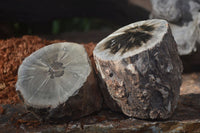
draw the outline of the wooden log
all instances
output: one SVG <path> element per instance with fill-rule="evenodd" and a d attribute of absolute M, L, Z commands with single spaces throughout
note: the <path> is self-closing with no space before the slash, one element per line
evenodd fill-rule
<path fill-rule="evenodd" d="M 96 111 L 100 110 L 102 103 L 102 98 L 98 88 L 93 69 L 92 68 L 87 53 L 82 45 L 71 43 L 63 42 L 65 43 L 57 43 L 44 47 L 33 53 L 25 59 L 19 68 L 18 73 L 18 78 L 16 86 L 16 89 L 27 108 L 30 111 L 43 120 L 57 120 L 61 121 L 62 119 L 66 121 L 73 119 L 77 119 L 83 116 L 88 115 Z"/>
<path fill-rule="evenodd" d="M 144 119 L 166 119 L 170 117 L 174 111 L 176 107 L 179 96 L 181 81 L 182 63 L 178 55 L 176 42 L 175 42 L 168 24 L 165 20 L 154 19 L 152 20 L 143 21 L 131 24 L 120 29 L 110 35 L 98 43 L 93 52 L 96 65 L 101 80 L 107 88 L 102 88 L 101 86 L 103 92 L 105 101 L 108 107 L 115 111 L 122 111 L 126 116 Z"/>
<path fill-rule="evenodd" d="M 178 46 L 178 50 L 180 55 L 187 55 L 191 53 L 196 51 L 196 46 L 199 45 L 200 41 L 200 27 L 199 29 L 200 21 L 200 12 L 199 14 L 200 6 L 200 1 L 198 0 L 151 0 L 152 5 L 152 9 L 151 18 L 160 18 L 169 21 L 171 29 L 172 29 L 172 33 Z"/>

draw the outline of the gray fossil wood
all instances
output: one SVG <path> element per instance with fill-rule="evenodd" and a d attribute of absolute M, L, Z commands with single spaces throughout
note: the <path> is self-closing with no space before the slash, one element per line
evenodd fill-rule
<path fill-rule="evenodd" d="M 181 81 L 182 63 L 178 55 L 177 47 L 168 24 L 165 20 L 154 19 L 134 23 L 121 28 L 98 43 L 93 52 L 96 65 L 101 82 L 101 87 L 106 104 L 114 111 L 122 111 L 126 116 L 133 117 L 144 119 L 166 119 L 170 117 L 174 111 L 176 107 L 179 96 Z"/>
<path fill-rule="evenodd" d="M 172 31 L 172 33 L 178 46 L 178 50 L 180 55 L 187 55 L 191 53 L 196 50 L 196 45 L 199 45 L 200 41 L 200 0 L 151 0 L 152 5 L 152 9 L 151 18 L 160 18 L 169 21 Z"/>
<path fill-rule="evenodd" d="M 18 73 L 18 78 L 16 86 L 16 89 L 27 108 L 30 111 L 40 118 L 44 120 L 64 120 L 77 119 L 83 116 L 88 115 L 100 109 L 102 103 L 102 99 L 92 67 L 86 51 L 83 46 L 75 43 L 63 42 L 65 43 L 58 43 L 46 46 L 40 49 L 33 53 L 23 61 L 19 68 Z"/>

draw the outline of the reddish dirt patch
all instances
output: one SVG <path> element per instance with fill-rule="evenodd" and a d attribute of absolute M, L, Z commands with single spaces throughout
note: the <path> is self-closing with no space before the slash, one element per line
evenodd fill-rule
<path fill-rule="evenodd" d="M 96 45 L 97 44 L 91 43 L 87 43 L 89 44 L 84 44 L 84 46 L 86 50 L 91 61 L 91 63 L 96 73 L 97 73 L 96 65 L 95 64 L 93 56 L 93 51 Z"/>
<path fill-rule="evenodd" d="M 4 110 L 2 106 L 0 106 L 0 114 L 1 116 L 4 112 Z"/>
<path fill-rule="evenodd" d="M 32 128 L 37 127 L 41 124 L 39 121 L 35 120 L 28 120 L 18 119 L 16 123 L 14 124 L 18 127 L 22 124 L 28 127 L 28 128 Z"/>

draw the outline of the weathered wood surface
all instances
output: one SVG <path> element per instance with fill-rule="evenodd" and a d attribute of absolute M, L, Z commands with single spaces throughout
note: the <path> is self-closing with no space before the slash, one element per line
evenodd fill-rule
<path fill-rule="evenodd" d="M 147 20 L 131 24 L 120 29 L 98 43 L 93 52 L 97 68 L 98 69 L 100 78 L 105 85 L 102 89 L 107 106 L 114 111 L 120 111 L 130 117 L 134 117 L 144 119 L 166 119 L 170 117 L 174 111 L 176 107 L 179 95 L 180 87 L 181 83 L 182 63 L 178 55 L 177 46 L 167 22 L 163 20 Z"/>
<path fill-rule="evenodd" d="M 161 18 L 169 21 L 172 31 L 172 35 L 173 33 L 176 43 L 177 41 L 178 46 L 178 50 L 180 55 L 187 55 L 191 53 L 196 50 L 196 45 L 199 45 L 200 41 L 200 26 L 199 28 L 200 22 L 200 11 L 199 13 L 200 7 L 200 1 L 198 0 L 151 0 L 152 6 L 152 11 L 151 18 Z"/>

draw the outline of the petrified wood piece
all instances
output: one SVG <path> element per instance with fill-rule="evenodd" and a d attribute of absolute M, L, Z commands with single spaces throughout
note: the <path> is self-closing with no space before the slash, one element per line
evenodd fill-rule
<path fill-rule="evenodd" d="M 144 119 L 166 119 L 170 117 L 174 111 L 176 107 L 179 96 L 181 81 L 182 63 L 178 55 L 176 42 L 175 42 L 168 24 L 165 20 L 154 19 L 152 20 L 143 21 L 131 24 L 120 29 L 110 35 L 97 44 L 93 52 L 95 61 L 101 80 L 107 88 L 101 86 L 107 106 L 116 111 L 121 111 L 128 116 Z"/>
<path fill-rule="evenodd" d="M 101 108 L 102 100 L 92 68 L 87 54 L 83 46 L 73 43 L 68 43 L 57 43 L 44 47 L 33 53 L 23 61 L 18 71 L 18 80 L 16 85 L 16 89 L 23 100 L 28 109 L 41 118 L 46 120 L 50 119 L 69 118 L 67 120 L 72 119 L 76 119 L 94 112 L 99 110 Z"/>
<path fill-rule="evenodd" d="M 172 32 L 173 35 L 176 42 L 177 42 L 179 54 L 182 55 L 187 55 L 191 53 L 196 50 L 196 45 L 199 45 L 200 41 L 200 26 L 199 28 L 200 22 L 200 0 L 151 0 L 152 5 L 152 9 L 151 18 L 160 18 L 169 21 Z"/>

